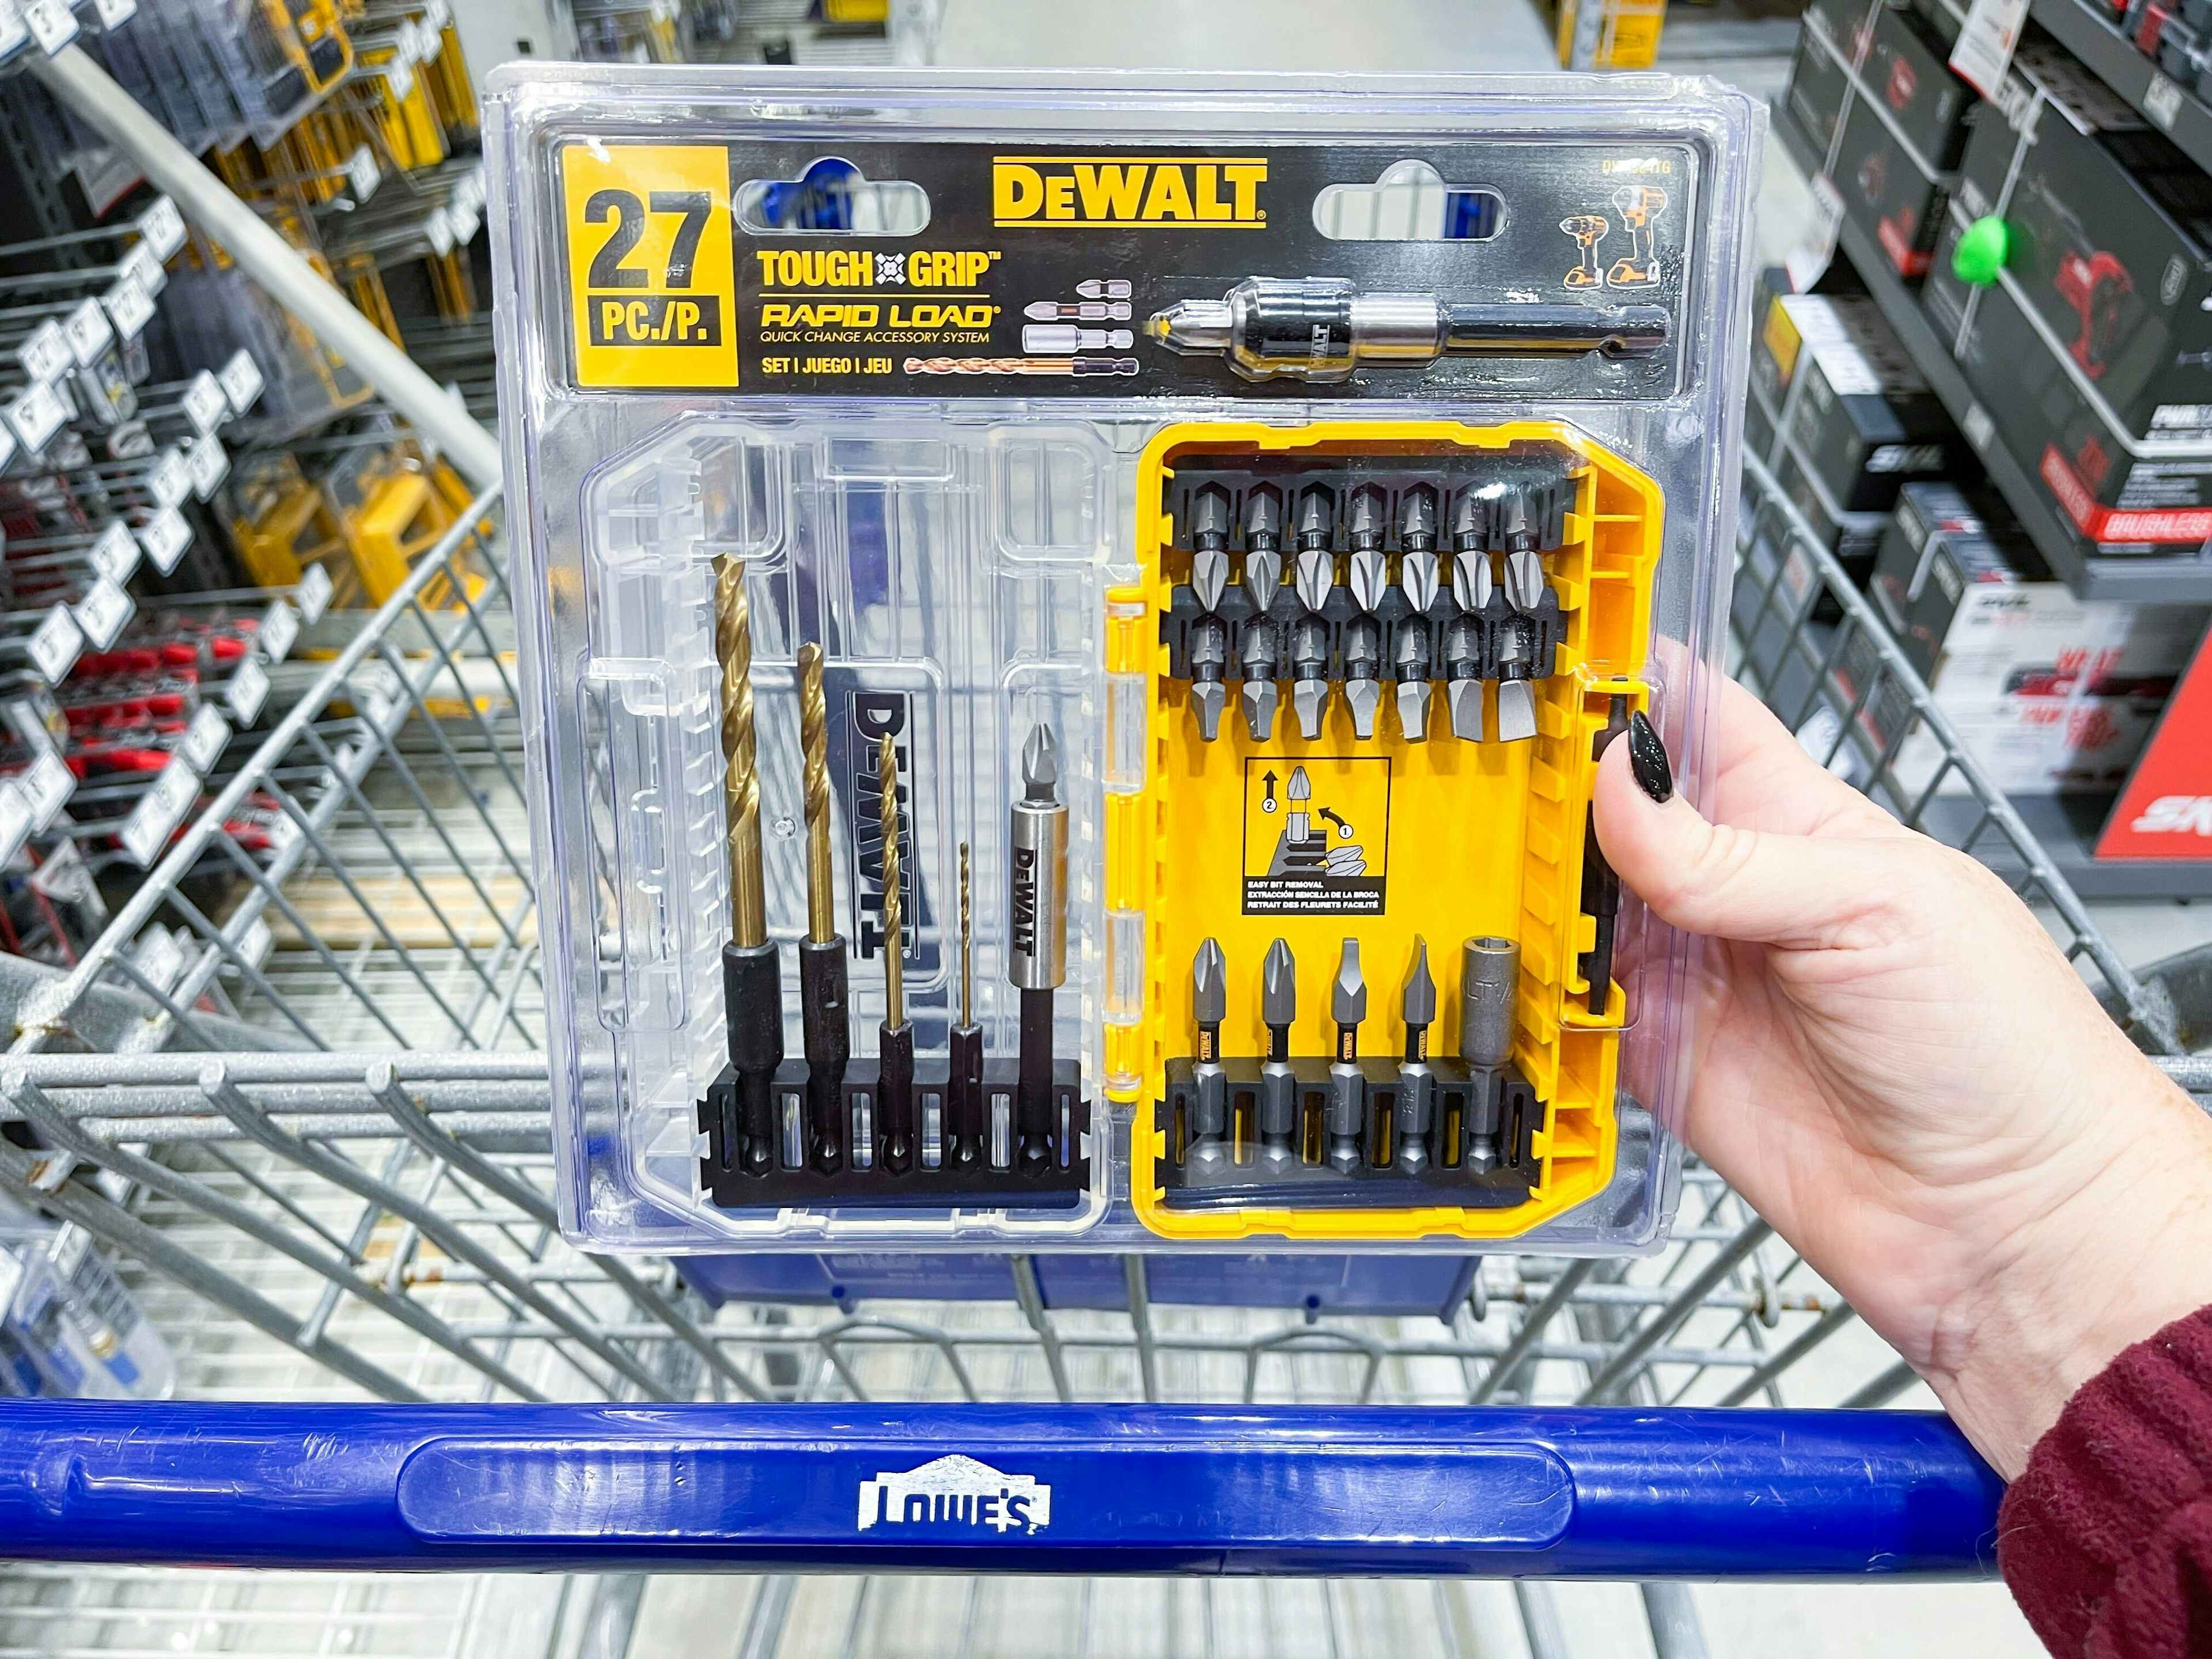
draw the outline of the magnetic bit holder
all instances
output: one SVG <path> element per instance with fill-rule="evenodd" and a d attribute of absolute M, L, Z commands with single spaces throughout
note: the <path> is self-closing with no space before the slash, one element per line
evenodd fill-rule
<path fill-rule="evenodd" d="M 1192 1058 L 1177 1056 L 1166 1063 L 1165 1098 L 1156 1106 L 1168 1153 L 1157 1160 L 1159 1183 L 1169 1207 L 1188 1210 L 1260 1207 L 1416 1207 L 1511 1208 L 1526 1202 L 1541 1172 L 1533 1144 L 1544 1112 L 1533 1085 L 1510 1064 L 1477 1072 L 1453 1055 L 1431 1059 L 1434 1095 L 1423 1164 L 1410 1168 L 1400 1160 L 1394 1138 L 1404 1085 L 1398 1060 L 1370 1056 L 1358 1060 L 1364 1086 L 1360 1159 L 1348 1170 L 1328 1162 L 1332 1056 L 1301 1056 L 1287 1060 L 1294 1079 L 1296 1110 L 1288 1156 L 1261 1143 L 1262 1060 L 1224 1058 L 1228 1131 L 1204 1157 L 1194 1119 L 1199 1091 Z"/>
<path fill-rule="evenodd" d="M 917 1062 L 913 1086 L 919 1146 L 913 1168 L 900 1173 L 885 1168 L 876 1061 L 856 1057 L 843 1068 L 839 1166 L 825 1174 L 809 1163 L 808 1065 L 793 1058 L 778 1067 L 770 1087 L 775 1126 L 768 1167 L 757 1174 L 746 1171 L 747 1137 L 738 1113 L 733 1071 L 726 1066 L 698 1106 L 699 1126 L 708 1144 L 700 1164 L 700 1186 L 716 1206 L 729 1209 L 829 1205 L 863 1207 L 1073 1208 L 1091 1188 L 1090 1118 L 1079 1061 L 1061 1059 L 1053 1067 L 1051 1157 L 1034 1171 L 1020 1168 L 1018 1128 L 1014 1121 L 1020 1062 L 1012 1057 L 985 1060 L 979 1100 L 957 1103 L 945 1059 Z"/>

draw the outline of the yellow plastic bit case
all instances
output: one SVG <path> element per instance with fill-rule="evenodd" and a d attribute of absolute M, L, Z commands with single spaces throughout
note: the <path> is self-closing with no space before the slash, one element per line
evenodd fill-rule
<path fill-rule="evenodd" d="M 1109 1073 L 1143 1080 L 1114 1097 L 1132 1108 L 1131 1199 L 1147 1227 L 1174 1239 L 1389 1240 L 1511 1237 L 1595 1196 L 1612 1177 L 1618 1140 L 1613 1094 L 1625 995 L 1615 990 L 1605 1016 L 1592 1015 L 1578 957 L 1591 951 L 1599 921 L 1581 904 L 1597 735 L 1648 698 L 1644 674 L 1664 505 L 1646 475 L 1559 422 L 1448 422 L 1187 423 L 1164 428 L 1145 448 L 1139 468 L 1140 582 L 1109 591 L 1109 673 L 1146 676 L 1146 787 L 1108 800 L 1109 907 L 1146 915 L 1143 1019 L 1109 1031 Z M 1451 459 L 1464 465 L 1534 445 L 1571 457 L 1575 486 L 1562 544 L 1542 556 L 1565 623 L 1553 673 L 1536 688 L 1537 738 L 1526 743 L 1460 741 L 1444 729 L 1411 743 L 1386 714 L 1368 741 L 1355 740 L 1342 702 L 1332 699 L 1321 738 L 1309 743 L 1287 718 L 1261 744 L 1231 717 L 1206 742 L 1188 708 L 1189 683 L 1170 676 L 1159 627 L 1176 584 L 1190 580 L 1190 549 L 1176 544 L 1164 500 L 1180 457 L 1249 454 L 1311 459 L 1316 465 Z M 1294 1052 L 1326 1056 L 1334 1045 L 1325 982 L 1344 938 L 1357 938 L 1371 979 L 1361 1052 L 1395 1057 L 1406 1036 L 1397 1009 L 1398 971 L 1424 939 L 1439 991 L 1437 1054 L 1448 1053 L 1460 942 L 1481 934 L 1516 939 L 1522 950 L 1513 1060 L 1542 1109 L 1532 1137 L 1537 1173 L 1525 1201 L 1495 1207 L 1452 1202 L 1362 1208 L 1347 1197 L 1197 1211 L 1175 1208 L 1159 1174 L 1173 1134 L 1162 1110 L 1169 1058 L 1190 1049 L 1194 954 L 1212 938 L 1229 963 L 1222 1054 L 1258 1056 L 1267 1047 L 1260 1012 L 1260 966 L 1273 939 L 1285 939 L 1302 968 Z M 1247 882 L 1281 808 L 1280 787 L 1294 768 L 1340 799 L 1383 889 L 1380 913 L 1353 917 L 1248 914 Z M 1255 1155 L 1249 1122 L 1232 1136 L 1241 1163 Z"/>

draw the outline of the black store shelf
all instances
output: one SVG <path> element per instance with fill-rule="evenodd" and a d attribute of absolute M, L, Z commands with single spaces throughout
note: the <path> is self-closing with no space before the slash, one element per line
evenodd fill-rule
<path fill-rule="evenodd" d="M 1970 441 L 1978 432 L 1988 441 L 1977 446 L 1978 458 L 2055 574 L 2081 599 L 2149 604 L 2212 604 L 2212 560 L 2198 556 L 2098 558 L 2083 556 L 2072 526 L 2062 518 L 2028 471 L 1991 434 L 1990 424 L 1952 355 L 1870 233 L 1847 217 L 1841 225 L 1838 243 L 1913 362 Z M 1772 109 L 1774 132 L 1808 179 L 1820 171 L 1820 154 L 1783 106 Z M 2075 0 L 2048 0 L 2049 5 L 2069 7 L 2104 29 Z M 2140 63 L 2146 63 L 2114 34 L 2112 40 Z M 2212 118 L 2206 118 L 2208 154 L 2212 154 Z M 2047 0 L 2037 0 L 2036 13 L 2039 18 Z"/>
<path fill-rule="evenodd" d="M 2161 131 L 2200 167 L 2212 173 L 2212 110 L 2197 99 L 2194 88 L 2173 82 L 2100 13 L 2078 0 L 2031 0 L 2031 15 L 2112 89 Z M 2150 97 L 2154 86 L 2163 87 L 2159 97 Z"/>

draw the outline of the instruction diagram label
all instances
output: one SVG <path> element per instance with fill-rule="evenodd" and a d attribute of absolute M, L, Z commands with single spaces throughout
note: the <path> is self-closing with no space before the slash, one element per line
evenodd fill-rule
<path fill-rule="evenodd" d="M 1388 757 L 1307 757 L 1294 763 L 1273 757 L 1246 760 L 1243 815 L 1243 914 L 1249 915 L 1376 915 L 1385 908 L 1392 765 Z"/>

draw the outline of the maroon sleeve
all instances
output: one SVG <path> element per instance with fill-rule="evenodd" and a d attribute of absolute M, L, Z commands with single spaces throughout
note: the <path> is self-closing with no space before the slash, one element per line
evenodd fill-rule
<path fill-rule="evenodd" d="M 2212 1308 L 2176 1322 L 2125 1351 L 2078 1392 L 2033 1449 L 2027 1469 L 2009 1490 L 2000 1510 L 1998 1560 L 2004 1578 L 2039 1638 L 2061 1659 L 2175 1659 L 2212 1653 Z"/>

